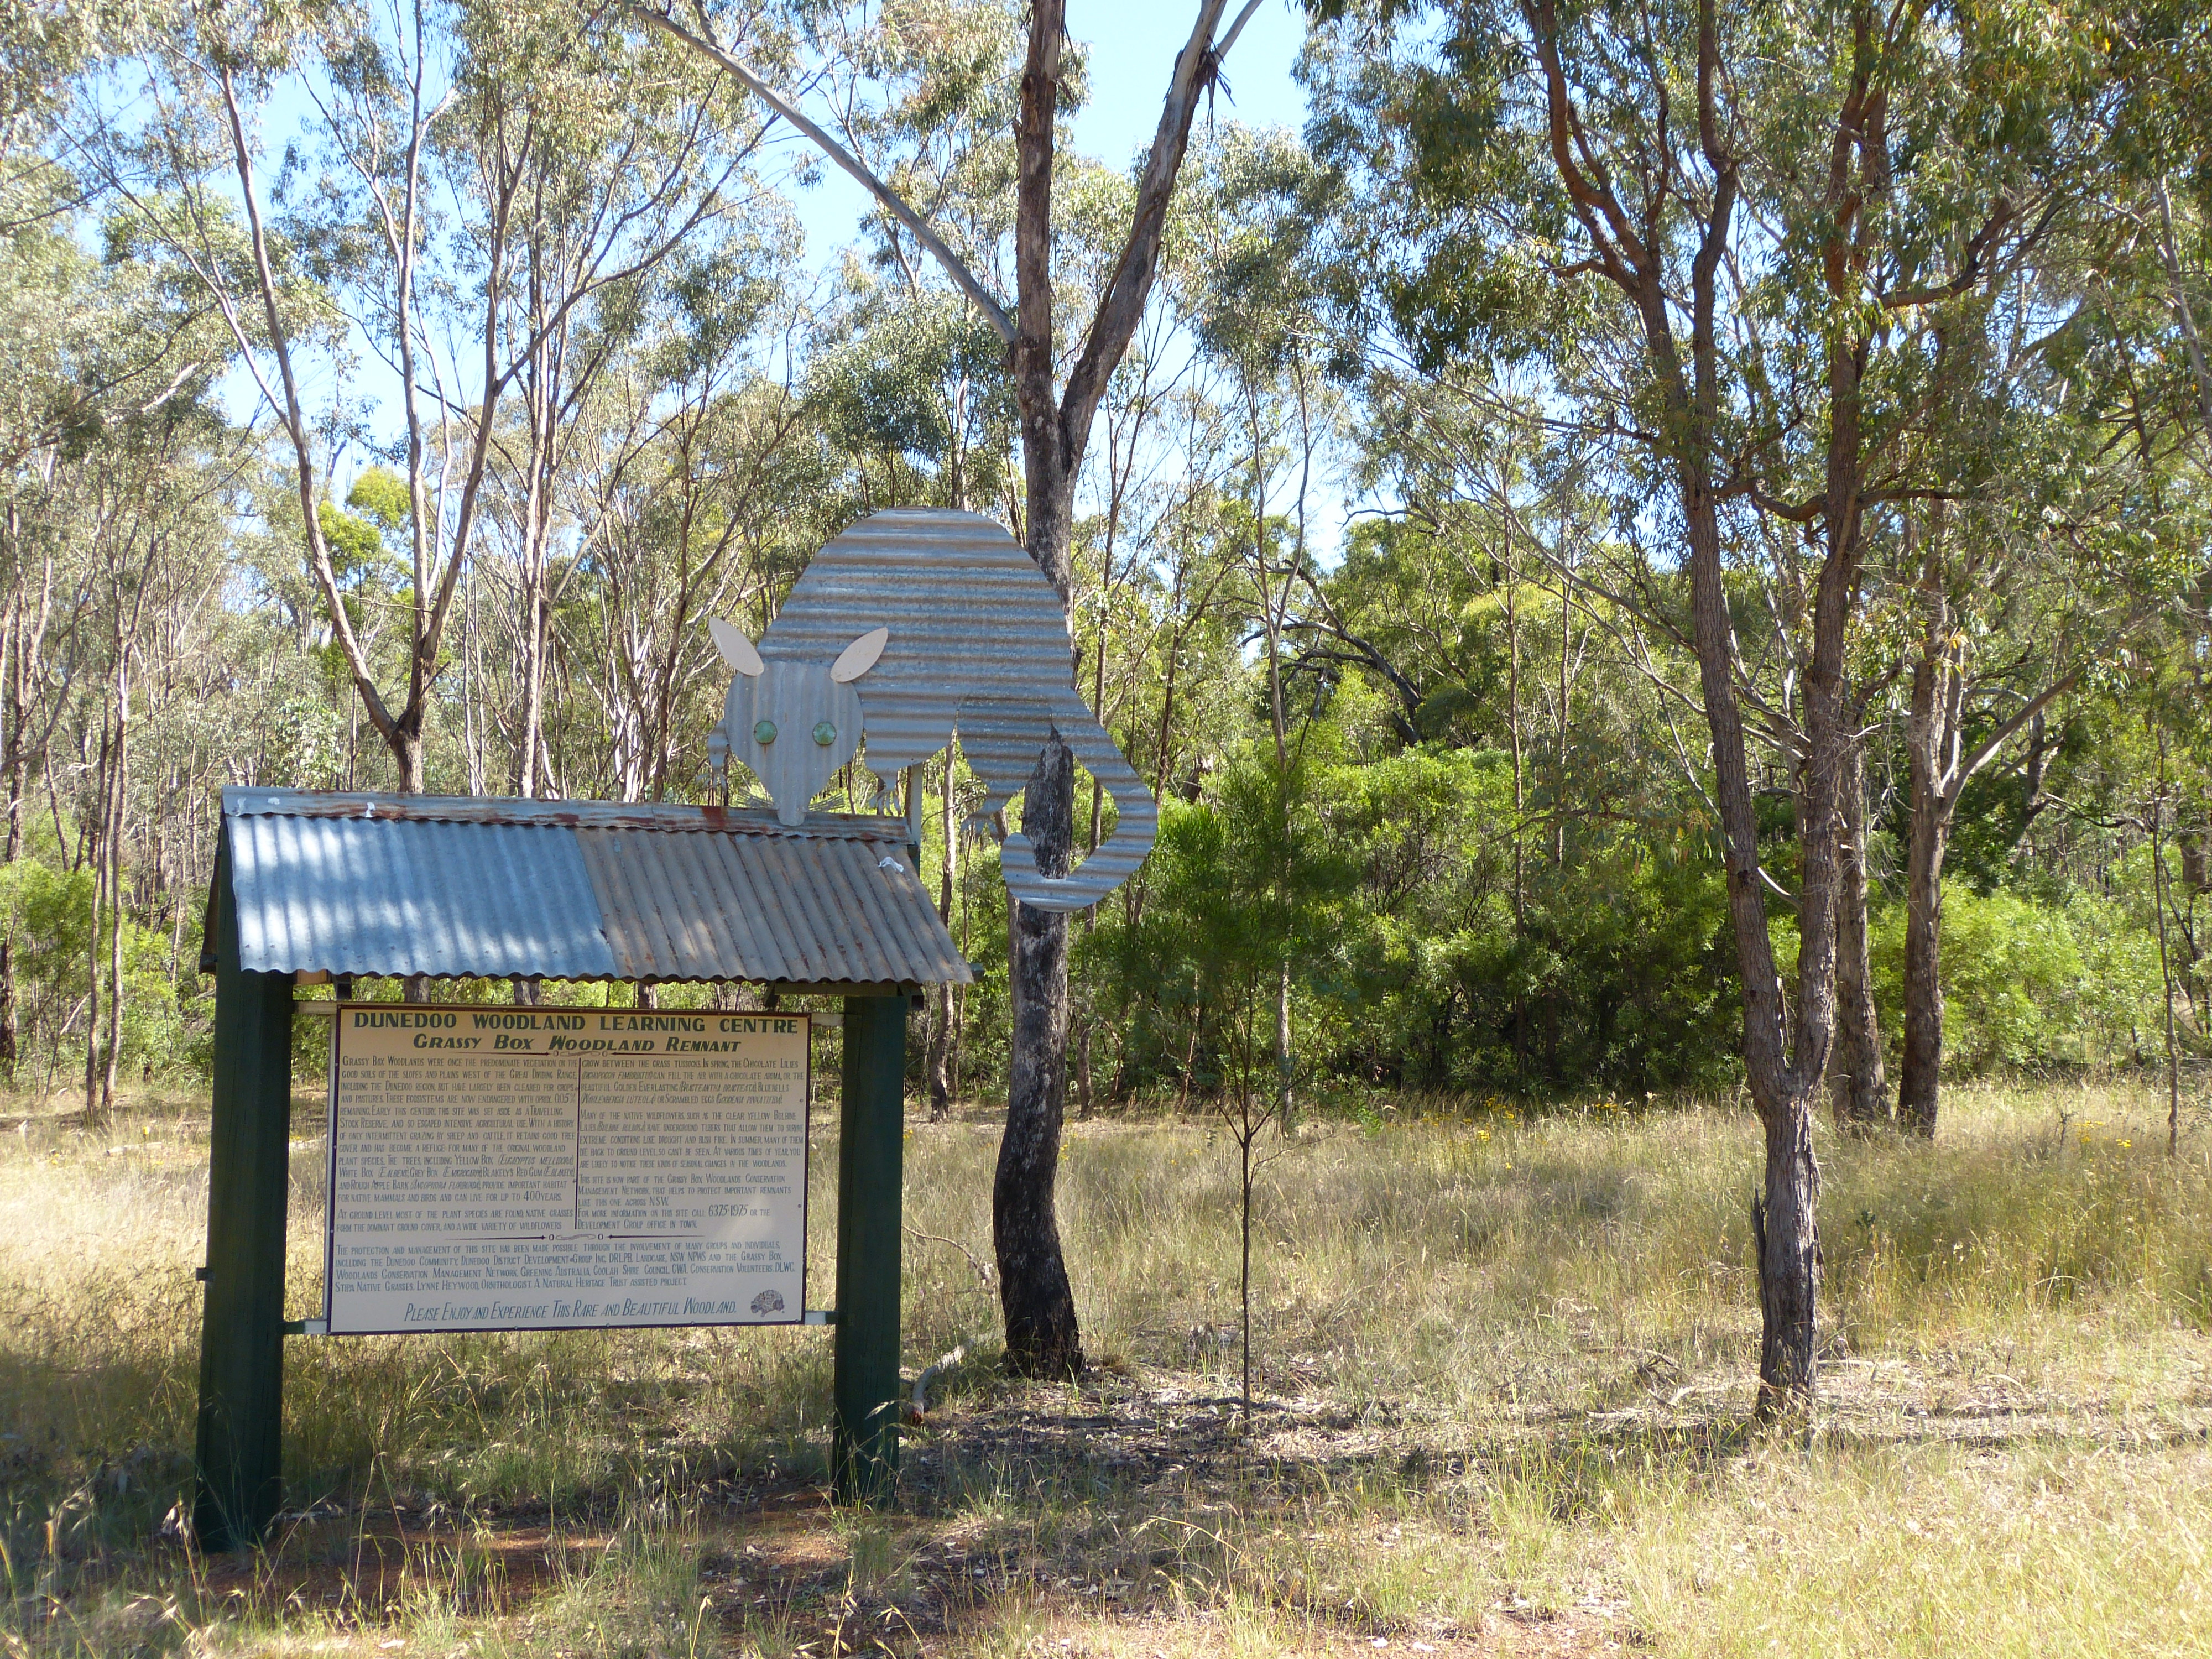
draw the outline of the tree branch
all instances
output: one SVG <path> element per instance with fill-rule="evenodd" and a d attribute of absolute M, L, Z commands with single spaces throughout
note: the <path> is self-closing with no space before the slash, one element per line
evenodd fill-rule
<path fill-rule="evenodd" d="M 1247 0 L 1218 47 L 1212 37 L 1225 0 L 1202 0 L 1189 39 L 1178 58 L 1141 179 L 1133 222 L 1079 356 L 1070 372 L 1062 401 L 1062 421 L 1077 453 L 1114 365 L 1119 362 L 1142 314 L 1157 270 L 1167 209 L 1182 163 L 1199 94 L 1212 83 L 1226 53 L 1261 2 Z"/>
<path fill-rule="evenodd" d="M 664 13 L 633 3 L 627 8 L 638 19 L 713 61 L 733 76 L 863 185 L 933 256 L 950 277 L 979 308 L 1004 341 L 1011 344 L 1017 335 L 1013 319 L 961 258 L 931 230 L 922 217 L 844 146 L 782 96 L 768 82 L 714 40 L 702 17 L 700 33 L 695 33 Z"/>

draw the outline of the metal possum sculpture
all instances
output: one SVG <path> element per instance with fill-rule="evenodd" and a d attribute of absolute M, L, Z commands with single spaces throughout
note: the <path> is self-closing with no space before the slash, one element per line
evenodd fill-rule
<path fill-rule="evenodd" d="M 1152 848 L 1158 816 L 1152 795 L 1073 686 L 1071 641 L 1058 594 L 1027 554 L 994 522 L 968 512 L 894 508 L 864 517 L 815 555 L 757 644 L 719 618 L 709 624 L 717 649 L 736 672 L 709 749 L 717 765 L 735 757 L 759 777 L 785 825 L 799 824 L 812 798 L 853 756 L 865 734 L 866 769 L 884 781 L 945 749 L 957 729 L 963 756 L 988 792 L 969 824 L 986 823 L 1026 782 L 1053 730 L 1114 797 L 1119 817 L 1113 834 L 1064 879 L 1042 876 L 1025 836 L 1005 836 L 1000 866 L 1010 893 L 1023 903 L 1047 910 L 1077 911 L 1099 902 L 1130 875 Z"/>

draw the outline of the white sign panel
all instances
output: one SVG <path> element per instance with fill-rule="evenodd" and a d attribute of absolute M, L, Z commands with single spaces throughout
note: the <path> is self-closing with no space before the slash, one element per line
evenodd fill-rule
<path fill-rule="evenodd" d="M 805 1015 L 349 1005 L 337 1012 L 332 1053 L 325 1310 L 331 1334 L 799 1322 L 804 1312 L 809 1028 Z"/>

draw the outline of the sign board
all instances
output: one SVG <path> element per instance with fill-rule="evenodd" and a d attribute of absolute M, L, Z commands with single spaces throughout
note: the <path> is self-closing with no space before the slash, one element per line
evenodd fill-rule
<path fill-rule="evenodd" d="M 809 1024 L 805 1014 L 347 1004 L 333 1021 L 325 1309 L 331 1334 L 797 1323 L 804 1316 Z"/>

